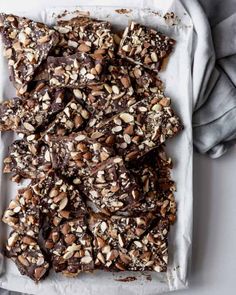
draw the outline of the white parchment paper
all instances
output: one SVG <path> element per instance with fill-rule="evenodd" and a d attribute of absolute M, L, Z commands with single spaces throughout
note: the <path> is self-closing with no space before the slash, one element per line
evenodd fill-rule
<path fill-rule="evenodd" d="M 97 271 L 92 274 L 82 274 L 76 278 L 66 278 L 51 271 L 50 276 L 37 285 L 25 276 L 21 276 L 16 267 L 10 260 L 5 258 L 0 253 L 0 287 L 11 290 L 33 294 L 64 294 L 100 295 L 109 294 L 141 294 L 146 295 L 157 294 L 167 291 L 186 288 L 188 283 L 187 276 L 191 253 L 192 229 L 192 131 L 191 127 L 192 107 L 191 62 L 193 27 L 190 18 L 179 0 L 138 0 L 134 1 L 116 0 L 106 1 L 102 0 L 88 1 L 65 1 L 63 6 L 57 7 L 63 1 L 50 0 L 40 11 L 33 9 L 29 6 L 22 9 L 19 1 L 13 12 L 9 9 L 5 12 L 12 12 L 48 23 L 50 26 L 55 20 L 55 15 L 65 9 L 72 11 L 76 9 L 90 12 L 91 16 L 101 19 L 108 20 L 117 28 L 124 28 L 131 19 L 157 29 L 173 37 L 177 42 L 175 50 L 170 59 L 166 68 L 160 75 L 166 86 L 166 92 L 172 99 L 172 104 L 182 119 L 185 129 L 179 136 L 167 142 L 167 149 L 174 162 L 174 167 L 172 175 L 177 184 L 177 191 L 175 195 L 178 206 L 177 222 L 172 227 L 169 240 L 169 251 L 170 257 L 167 273 L 160 274 L 153 272 L 132 272 L 112 273 Z M 10 199 L 14 198 L 16 190 L 19 187 L 8 180 L 9 176 L 2 175 L 2 167 L 3 159 L 7 154 L 8 145 L 16 138 L 14 134 L 1 134 L 0 142 L 0 212 L 1 216 Z M 6 99 L 14 96 L 15 92 L 8 79 L 8 71 L 6 62 L 0 52 L 0 97 Z M 163 16 L 167 12 L 174 12 L 181 21 L 176 25 L 170 26 L 165 23 Z M 0 247 L 2 248 L 7 235 L 8 228 L 0 221 Z M 121 8 L 130 9 L 129 13 L 121 14 L 114 11 Z M 128 277 L 136 277 L 135 281 L 125 282 L 119 280 Z M 78 6 L 68 5 L 73 3 L 78 2 Z M 0 49 L 2 53 L 2 43 Z"/>

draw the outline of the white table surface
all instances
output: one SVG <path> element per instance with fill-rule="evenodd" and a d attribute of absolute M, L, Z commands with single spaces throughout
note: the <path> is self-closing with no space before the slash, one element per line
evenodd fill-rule
<path fill-rule="evenodd" d="M 236 284 L 236 146 L 225 155 L 219 159 L 213 160 L 205 156 L 194 154 L 194 223 L 192 269 L 190 275 L 190 285 L 188 290 L 174 292 L 178 295 L 231 295 L 236 294 L 236 290 L 234 284 Z"/>

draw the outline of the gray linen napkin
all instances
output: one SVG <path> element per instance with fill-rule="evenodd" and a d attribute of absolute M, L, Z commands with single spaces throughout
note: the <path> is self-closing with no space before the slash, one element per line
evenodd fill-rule
<path fill-rule="evenodd" d="M 215 158 L 219 157 L 225 153 L 236 141 L 236 45 L 236 0 L 226 0 L 222 1 L 216 0 L 201 0 L 204 11 L 208 15 L 211 26 L 213 45 L 209 42 L 210 34 L 210 28 L 206 26 L 204 31 L 202 27 L 202 19 L 193 18 L 195 28 L 197 36 L 196 48 L 201 51 L 194 55 L 193 73 L 197 73 L 193 80 L 197 86 L 197 91 L 194 92 L 196 102 L 193 115 L 193 139 L 195 148 L 201 153 L 207 153 L 210 157 Z M 194 71 L 194 63 L 203 68 L 202 71 Z M 189 3 L 190 9 L 190 14 L 193 15 L 194 5 Z M 183 0 L 184 3 L 188 1 Z"/>

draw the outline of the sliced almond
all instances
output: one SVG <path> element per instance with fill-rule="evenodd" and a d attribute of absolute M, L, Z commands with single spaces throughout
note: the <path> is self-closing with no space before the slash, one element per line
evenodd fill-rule
<path fill-rule="evenodd" d="M 100 155 L 101 162 L 102 161 L 104 161 L 108 159 L 109 158 L 109 154 L 103 151 L 102 151 Z"/>
<path fill-rule="evenodd" d="M 118 235 L 118 239 L 119 243 L 122 248 L 124 247 L 124 242 L 122 237 L 119 233 Z"/>
<path fill-rule="evenodd" d="M 158 103 L 156 103 L 152 108 L 153 111 L 158 112 L 162 110 L 162 106 Z"/>
<path fill-rule="evenodd" d="M 131 143 L 131 139 L 130 135 L 126 134 L 124 134 L 124 139 L 127 144 L 130 144 Z"/>
<path fill-rule="evenodd" d="M 159 104 L 165 107 L 168 107 L 170 105 L 170 101 L 171 102 L 169 97 L 166 97 L 162 98 L 159 102 Z"/>
<path fill-rule="evenodd" d="M 100 225 L 100 227 L 103 233 L 104 232 L 105 232 L 107 228 L 107 224 L 103 221 Z"/>
<path fill-rule="evenodd" d="M 133 125 L 129 125 L 125 128 L 124 133 L 129 135 L 133 135 L 134 130 L 133 129 Z"/>
<path fill-rule="evenodd" d="M 129 77 L 122 77 L 121 80 L 122 85 L 126 88 L 129 88 L 130 86 L 130 81 Z"/>
<path fill-rule="evenodd" d="M 79 51 L 82 52 L 89 52 L 91 49 L 91 47 L 90 47 L 84 43 L 82 43 L 78 48 Z"/>
<path fill-rule="evenodd" d="M 124 45 L 122 48 L 122 50 L 126 52 L 130 52 L 131 50 L 131 46 L 129 45 Z"/>
<path fill-rule="evenodd" d="M 86 137 L 86 136 L 81 134 L 81 135 L 76 136 L 75 139 L 77 141 L 82 141 L 87 138 Z"/>
<path fill-rule="evenodd" d="M 128 153 L 125 158 L 126 161 L 128 161 L 136 159 L 139 153 L 138 151 L 133 151 L 129 153 Z"/>
<path fill-rule="evenodd" d="M 154 271 L 159 272 L 161 272 L 161 267 L 158 265 L 157 264 L 154 268 Z"/>
<path fill-rule="evenodd" d="M 37 268 L 36 268 L 34 272 L 34 276 L 37 281 L 41 279 L 43 277 L 47 270 L 45 267 L 39 267 Z"/>
<path fill-rule="evenodd" d="M 92 257 L 90 256 L 84 256 L 83 258 L 82 256 L 81 263 L 86 264 L 90 264 L 88 263 L 92 262 Z"/>
<path fill-rule="evenodd" d="M 59 191 L 55 188 L 54 188 L 50 191 L 49 196 L 51 198 L 52 198 L 56 197 L 59 193 Z"/>
<path fill-rule="evenodd" d="M 22 255 L 19 255 L 17 258 L 21 264 L 27 267 L 30 265 L 28 260 Z"/>
<path fill-rule="evenodd" d="M 103 248 L 105 245 L 105 241 L 100 237 L 95 238 L 97 239 L 97 243 L 99 248 Z"/>
<path fill-rule="evenodd" d="M 126 123 L 129 123 L 134 121 L 134 117 L 128 113 L 122 113 L 118 116 Z"/>
<path fill-rule="evenodd" d="M 37 38 L 37 42 L 41 44 L 45 43 L 49 41 L 49 35 L 43 35 L 45 36 L 41 36 L 38 40 Z"/>
<path fill-rule="evenodd" d="M 11 234 L 10 238 L 8 239 L 7 244 L 11 247 L 13 247 L 18 239 L 19 235 L 17 232 L 13 232 L 15 233 Z"/>
<path fill-rule="evenodd" d="M 157 54 L 154 52 L 152 52 L 151 55 L 151 59 L 153 62 L 157 62 L 158 60 Z"/>
<path fill-rule="evenodd" d="M 63 210 L 67 205 L 68 201 L 68 199 L 66 196 L 65 198 L 61 200 L 58 210 L 59 212 Z"/>
<path fill-rule="evenodd" d="M 92 74 L 89 73 L 86 75 L 87 79 L 92 80 L 96 77 Z"/>
<path fill-rule="evenodd" d="M 96 64 L 95 68 L 98 75 L 102 72 L 102 66 L 99 62 L 99 64 Z"/>
<path fill-rule="evenodd" d="M 116 126 L 112 128 L 112 132 L 118 133 L 118 132 L 122 131 L 122 126 Z"/>
<path fill-rule="evenodd" d="M 97 257 L 101 263 L 105 264 L 105 259 L 101 252 L 100 251 L 97 255 Z"/>
<path fill-rule="evenodd" d="M 68 46 L 75 48 L 79 47 L 78 46 L 78 43 L 76 41 L 68 40 Z"/>
<path fill-rule="evenodd" d="M 74 89 L 73 92 L 76 97 L 82 99 L 83 97 L 81 90 L 77 89 Z"/>
<path fill-rule="evenodd" d="M 106 259 L 112 261 L 117 258 L 119 254 L 117 250 L 112 250 L 107 254 Z"/>
<path fill-rule="evenodd" d="M 66 27 L 56 27 L 56 28 L 60 33 L 65 34 L 69 33 L 70 31 L 70 29 Z"/>
<path fill-rule="evenodd" d="M 104 84 L 104 88 L 111 94 L 112 93 L 112 89 L 108 84 Z"/>
<path fill-rule="evenodd" d="M 63 255 L 63 259 L 67 260 L 71 258 L 74 254 L 74 252 L 67 252 Z"/>
<path fill-rule="evenodd" d="M 46 150 L 45 155 L 46 156 L 44 156 L 46 161 L 50 162 L 51 161 L 50 157 L 50 153 L 49 150 Z"/>
<path fill-rule="evenodd" d="M 34 126 L 27 122 L 24 122 L 23 125 L 25 128 L 27 130 L 31 132 L 33 132 L 35 130 Z"/>
<path fill-rule="evenodd" d="M 120 251 L 119 256 L 121 260 L 124 264 L 129 264 L 131 260 L 131 258 L 127 255 L 121 252 Z"/>
<path fill-rule="evenodd" d="M 117 85 L 113 85 L 112 87 L 112 91 L 116 94 L 119 94 L 120 92 L 120 91 Z"/>
<path fill-rule="evenodd" d="M 140 78 L 142 74 L 141 70 L 139 68 L 135 68 L 134 70 L 134 74 L 136 78 Z"/>

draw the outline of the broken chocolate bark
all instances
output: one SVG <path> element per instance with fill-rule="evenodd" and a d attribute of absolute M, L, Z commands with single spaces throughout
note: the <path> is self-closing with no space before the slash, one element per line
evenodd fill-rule
<path fill-rule="evenodd" d="M 158 90 L 163 90 L 163 85 L 162 81 L 158 78 L 156 74 L 140 65 L 137 65 L 127 60 L 123 59 L 115 59 L 109 64 L 108 71 L 114 81 L 120 81 L 125 88 L 132 86 L 135 91 L 135 95 L 140 96 L 141 94 L 141 100 L 145 96 L 158 92 Z M 148 92 L 148 94 L 145 93 Z"/>
<path fill-rule="evenodd" d="M 36 238 L 26 234 L 17 232 L 18 231 L 13 231 L 10 235 L 7 241 L 6 250 L 6 255 L 13 260 L 21 274 L 29 277 L 33 280 L 37 282 L 43 279 L 47 275 L 49 268 L 49 264 L 39 246 Z"/>
<path fill-rule="evenodd" d="M 124 60 L 118 59 L 119 60 L 114 60 L 109 64 L 108 71 L 105 82 L 99 85 L 92 85 L 83 90 L 77 89 L 74 90 L 74 95 L 79 99 L 85 102 L 89 110 L 93 115 L 85 131 L 90 132 L 91 128 L 96 128 L 103 124 L 104 121 L 123 111 L 132 105 L 146 97 L 152 96 L 156 93 L 160 94 L 162 88 L 162 84 L 155 74 L 149 72 L 139 65 L 135 65 Z"/>
<path fill-rule="evenodd" d="M 158 221 L 156 225 L 146 234 L 142 238 L 138 240 L 134 240 L 130 246 L 127 252 L 128 257 L 127 262 L 121 260 L 120 263 L 123 266 L 124 270 L 141 271 L 148 271 L 165 272 L 167 271 L 168 255 L 168 241 L 167 237 L 169 230 L 169 221 L 164 219 L 159 221 Z"/>
<path fill-rule="evenodd" d="M 59 42 L 54 51 L 56 55 L 60 56 L 64 56 L 71 55 L 78 52 L 92 53 L 98 55 L 108 55 L 112 58 L 114 55 L 114 46 L 113 35 L 111 31 L 111 23 L 94 19 L 84 16 L 79 16 L 73 18 L 69 20 L 58 20 L 57 24 L 54 28 L 60 33 Z"/>
<path fill-rule="evenodd" d="M 71 133 L 79 130 L 84 128 L 90 116 L 90 114 L 79 102 L 74 99 L 72 99 L 65 107 L 56 117 L 54 121 L 50 124 L 49 125 L 47 129 L 43 134 L 42 136 L 47 137 L 59 135 L 57 136 L 64 136 Z"/>
<path fill-rule="evenodd" d="M 48 143 L 50 145 L 52 157 L 53 168 L 57 170 L 65 177 L 72 179 L 74 184 L 78 185 L 82 183 L 82 179 L 90 174 L 92 168 L 97 167 L 101 163 L 111 157 L 115 155 L 113 149 L 109 147 L 105 144 L 101 144 L 96 141 L 91 139 L 90 137 L 83 133 L 76 133 L 68 136 L 62 137 L 57 138 L 57 137 L 52 138 Z"/>
<path fill-rule="evenodd" d="M 2 14 L 0 16 L 0 29 L 3 39 L 5 49 L 4 54 L 8 60 L 8 64 L 11 72 L 11 80 L 21 95 L 26 92 L 28 83 L 31 81 L 36 70 L 45 58 L 46 59 L 52 47 L 55 46 L 58 41 L 58 34 L 43 23 L 36 22 L 24 17 L 20 17 L 10 14 Z"/>
<path fill-rule="evenodd" d="M 91 133 L 91 137 L 101 142 L 105 142 L 115 148 L 118 155 L 123 156 L 126 161 L 134 160 L 144 155 L 153 149 L 165 142 L 167 138 L 172 137 L 179 132 L 182 128 L 180 120 L 174 113 L 172 109 L 169 105 L 170 103 L 169 99 L 160 94 L 157 94 L 152 97 L 147 97 L 128 108 L 127 110 L 120 113 L 104 123 L 102 126 L 96 129 Z"/>
<path fill-rule="evenodd" d="M 86 130 L 88 133 L 92 128 L 96 127 L 96 128 L 106 120 L 110 118 L 114 115 L 122 111 L 131 105 L 137 102 L 139 98 L 135 96 L 134 91 L 132 87 L 125 89 L 120 82 L 116 81 L 113 81 L 99 85 L 90 86 L 83 92 L 77 89 L 74 91 L 77 95 L 77 97 L 81 97 L 87 105 L 88 108 L 93 115 L 88 123 Z"/>
<path fill-rule="evenodd" d="M 27 178 L 32 179 L 39 178 L 43 178 L 51 168 L 51 159 L 48 147 L 41 141 L 36 140 L 32 139 L 29 143 L 25 138 L 21 140 L 16 140 L 9 148 L 9 153 L 8 157 L 4 159 L 4 164 L 5 164 L 3 172 L 6 173 L 14 173 L 13 179 L 18 182 L 19 182 L 21 178 Z M 31 138 L 35 135 L 32 135 Z"/>
<path fill-rule="evenodd" d="M 133 173 L 137 180 L 142 186 L 142 193 L 143 197 L 140 203 L 136 207 L 132 209 L 132 214 L 142 214 L 145 212 L 154 212 L 157 216 L 165 218 L 167 217 L 171 223 L 174 223 L 176 216 L 176 204 L 174 196 L 174 191 L 176 190 L 174 181 L 171 180 L 170 170 L 172 167 L 172 162 L 161 147 L 152 151 L 145 156 L 141 158 L 137 161 L 131 162 L 129 167 L 131 172 Z"/>
<path fill-rule="evenodd" d="M 45 215 L 49 221 L 49 223 L 55 226 L 59 225 L 63 221 L 83 215 L 86 213 L 85 205 L 82 199 L 81 194 L 74 186 L 68 183 L 58 176 L 52 171 L 47 174 L 45 178 L 33 184 L 32 188 L 35 194 L 39 196 L 40 202 L 40 206 L 41 212 L 45 214 Z"/>
<path fill-rule="evenodd" d="M 64 109 L 66 104 L 71 98 L 72 94 L 66 93 L 64 89 L 55 90 L 57 89 L 51 89 L 47 84 L 43 83 L 38 83 L 34 90 L 29 93 L 25 93 L 24 97 L 19 97 L 8 100 L 3 102 L 0 106 L 0 112 L 1 116 L 0 123 L 0 130 L 5 131 L 9 130 L 13 130 L 27 135 L 35 133 L 39 130 L 43 130 L 48 124 L 51 120 L 53 120 L 56 114 Z"/>
<path fill-rule="evenodd" d="M 22 100 L 19 98 L 17 97 L 12 99 L 4 101 L 0 104 L 0 131 L 5 131 L 14 130 L 19 126 L 21 118 L 18 114 L 17 116 L 18 110 L 22 108 Z"/>
<path fill-rule="evenodd" d="M 161 68 L 163 61 L 172 51 L 176 41 L 171 38 L 145 26 L 132 22 L 125 30 L 123 34 L 119 49 L 119 55 L 133 62 L 141 65 L 151 70 L 158 72 Z"/>
<path fill-rule="evenodd" d="M 92 271 L 94 268 L 93 254 L 92 245 L 92 239 L 88 232 L 87 226 L 84 220 L 84 216 L 76 219 L 66 222 L 58 227 L 53 228 L 49 235 L 48 239 L 46 240 L 45 245 L 51 255 L 52 264 L 55 271 L 58 272 L 62 272 L 63 275 L 72 277 L 77 276 L 80 272 L 85 271 Z"/>
<path fill-rule="evenodd" d="M 140 201 L 141 194 L 140 193 L 140 188 L 136 181 L 134 177 L 126 168 L 122 158 L 117 156 L 105 161 L 93 171 L 91 173 L 88 177 L 84 178 L 81 188 L 88 199 L 102 211 L 106 213 L 113 213 L 117 211 L 124 211 L 128 209 L 128 207 L 131 211 L 133 206 Z"/>
<path fill-rule="evenodd" d="M 130 244 L 132 241 L 140 237 L 147 231 L 150 226 L 153 219 L 152 214 L 146 214 L 145 216 L 133 217 L 117 216 L 115 215 L 111 217 L 104 216 L 100 214 L 94 214 L 89 216 L 89 228 L 94 236 L 93 247 L 94 245 L 95 264 L 97 268 L 119 269 L 123 265 L 117 261 L 121 260 L 125 262 L 130 259 L 126 254 Z"/>
<path fill-rule="evenodd" d="M 34 236 L 38 236 L 41 223 L 40 202 L 39 198 L 33 191 L 30 186 L 19 190 L 15 199 L 11 201 L 8 207 L 5 211 L 3 216 L 2 221 L 19 232 L 22 232 L 27 235 Z"/>
<path fill-rule="evenodd" d="M 73 55 L 65 57 L 54 57 L 50 56 L 47 60 L 48 64 L 49 82 L 52 87 L 60 87 L 75 88 L 84 87 L 88 85 L 92 85 L 101 84 L 103 79 L 105 78 L 104 75 L 105 62 L 101 59 L 96 59 L 89 55 L 85 53 L 80 53 L 80 52 Z"/>

